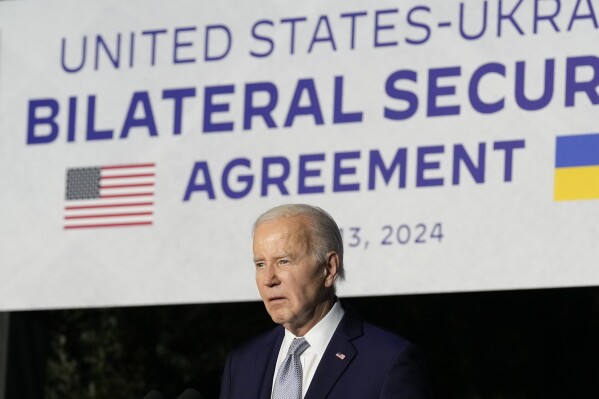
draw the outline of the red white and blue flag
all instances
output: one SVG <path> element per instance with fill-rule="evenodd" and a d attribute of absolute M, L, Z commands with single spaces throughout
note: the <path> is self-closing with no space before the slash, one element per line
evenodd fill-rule
<path fill-rule="evenodd" d="M 153 219 L 155 180 L 155 163 L 144 163 L 142 164 L 114 165 L 93 167 L 69 168 L 66 172 L 66 182 L 64 216 L 64 229 L 70 229 L 98 228 L 152 225 Z"/>

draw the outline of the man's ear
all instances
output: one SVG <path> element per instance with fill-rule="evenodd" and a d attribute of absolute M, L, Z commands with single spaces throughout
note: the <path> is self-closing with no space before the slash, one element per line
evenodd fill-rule
<path fill-rule="evenodd" d="M 324 270 L 325 278 L 325 285 L 328 289 L 333 286 L 337 278 L 339 269 L 339 258 L 338 254 L 334 251 L 329 251 L 326 256 L 326 261 Z"/>

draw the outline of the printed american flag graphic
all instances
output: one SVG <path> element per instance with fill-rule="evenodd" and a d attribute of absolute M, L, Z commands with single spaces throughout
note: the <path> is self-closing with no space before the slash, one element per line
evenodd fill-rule
<path fill-rule="evenodd" d="M 82 229 L 116 227 L 152 225 L 153 219 L 155 179 L 155 163 L 141 163 L 139 164 L 115 165 L 92 167 L 72 168 L 66 169 L 66 186 L 64 214 L 64 229 Z"/>

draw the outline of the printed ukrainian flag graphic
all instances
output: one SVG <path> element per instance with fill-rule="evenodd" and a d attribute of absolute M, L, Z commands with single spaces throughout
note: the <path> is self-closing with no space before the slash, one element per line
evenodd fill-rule
<path fill-rule="evenodd" d="M 556 154 L 554 188 L 554 200 L 559 201 L 589 199 L 599 199 L 599 134 L 584 134 L 586 135 L 562 136 L 558 136 L 556 142 Z"/>

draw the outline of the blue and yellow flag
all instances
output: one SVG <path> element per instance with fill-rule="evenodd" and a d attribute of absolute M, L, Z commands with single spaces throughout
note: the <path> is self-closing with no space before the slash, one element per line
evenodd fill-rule
<path fill-rule="evenodd" d="M 584 134 L 586 135 L 563 136 L 557 137 L 556 144 L 556 153 L 554 187 L 554 200 L 559 201 L 570 200 L 593 199 L 599 199 L 599 134 Z"/>

